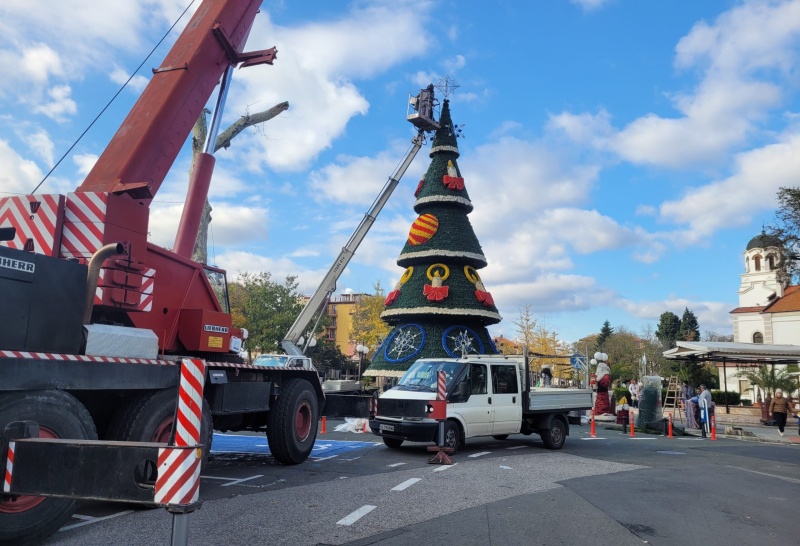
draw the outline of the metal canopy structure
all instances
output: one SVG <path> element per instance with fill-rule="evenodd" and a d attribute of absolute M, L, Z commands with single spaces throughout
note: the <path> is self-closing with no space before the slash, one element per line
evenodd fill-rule
<path fill-rule="evenodd" d="M 800 363 L 800 345 L 780 345 L 727 342 L 696 342 L 676 341 L 676 347 L 664 352 L 663 356 L 669 359 L 696 362 L 702 362 L 711 361 L 718 362 L 760 364 L 793 364 Z"/>
<path fill-rule="evenodd" d="M 723 369 L 724 388 L 727 393 L 727 364 L 752 364 L 756 365 L 771 364 L 795 364 L 800 363 L 800 345 L 780 345 L 727 342 L 696 342 L 676 341 L 676 347 L 662 353 L 665 358 L 696 363 L 710 361 L 722 363 Z M 730 413 L 730 409 L 726 399 L 726 413 Z"/>

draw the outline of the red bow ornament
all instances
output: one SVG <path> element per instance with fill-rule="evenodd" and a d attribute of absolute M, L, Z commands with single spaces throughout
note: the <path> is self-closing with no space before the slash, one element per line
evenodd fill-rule
<path fill-rule="evenodd" d="M 391 291 L 385 299 L 384 302 L 384 306 L 389 306 L 393 304 L 398 298 L 400 294 L 400 290 L 396 288 L 396 290 Z"/>
<path fill-rule="evenodd" d="M 492 296 L 489 292 L 481 290 L 476 290 L 475 295 L 478 301 L 484 304 L 485 306 L 490 307 L 494 306 L 494 301 Z"/>

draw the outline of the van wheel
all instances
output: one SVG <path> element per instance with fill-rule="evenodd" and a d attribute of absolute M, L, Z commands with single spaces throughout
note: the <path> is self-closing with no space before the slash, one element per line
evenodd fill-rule
<path fill-rule="evenodd" d="M 446 421 L 444 424 L 444 447 L 451 448 L 452 450 L 451 454 L 455 454 L 462 446 L 462 437 L 460 427 L 455 421 Z M 436 441 L 438 446 L 438 429 L 437 431 Z"/>
<path fill-rule="evenodd" d="M 8 423 L 13 421 L 30 420 L 36 421 L 40 425 L 39 437 L 84 440 L 97 440 L 95 427 L 90 415 L 83 405 L 69 393 L 57 390 L 47 390 L 7 394 L 0 397 L 0 432 L 4 431 Z M 24 495 L 13 498 L 7 497 L 0 500 L 0 544 L 19 544 L 38 543 L 58 530 L 73 514 L 78 503 L 78 500 Z"/>
<path fill-rule="evenodd" d="M 559 419 L 553 419 L 549 429 L 544 429 L 539 431 L 545 447 L 552 450 L 558 450 L 562 448 L 566 439 L 566 425 Z"/>
<path fill-rule="evenodd" d="M 401 447 L 404 441 L 403 439 L 391 438 L 387 437 L 383 437 L 383 441 L 386 446 L 390 448 L 396 449 Z"/>

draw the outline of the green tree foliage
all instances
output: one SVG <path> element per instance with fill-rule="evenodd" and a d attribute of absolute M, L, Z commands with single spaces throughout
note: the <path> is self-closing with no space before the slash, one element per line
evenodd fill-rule
<path fill-rule="evenodd" d="M 797 388 L 796 380 L 792 377 L 786 369 L 776 369 L 774 365 L 765 365 L 745 370 L 740 370 L 739 375 L 749 381 L 752 386 L 760 390 L 764 399 L 771 398 L 774 394 L 775 390 L 780 389 L 786 393 L 790 393 Z"/>
<path fill-rule="evenodd" d="M 606 341 L 610 336 L 614 334 L 614 329 L 610 325 L 609 321 L 607 319 L 604 323 L 596 340 L 596 344 L 595 349 L 597 351 L 608 352 L 604 350 Z"/>
<path fill-rule="evenodd" d="M 247 349 L 249 353 L 257 352 L 262 353 L 279 352 L 280 342 L 302 309 L 296 276 L 287 276 L 282 284 L 272 281 L 270 273 L 264 272 L 256 274 L 243 273 L 237 282 L 230 285 L 233 326 L 246 328 L 248 332 Z"/>
<path fill-rule="evenodd" d="M 676 339 L 679 339 L 681 326 L 681 320 L 677 315 L 668 311 L 661 314 L 659 323 L 655 335 L 662 344 L 665 349 L 674 348 Z"/>
<path fill-rule="evenodd" d="M 682 316 L 680 323 L 678 338 L 684 341 L 695 341 L 699 340 L 699 326 L 697 318 L 693 312 L 686 308 Z"/>
<path fill-rule="evenodd" d="M 617 331 L 608 336 L 603 345 L 603 350 L 608 356 L 608 363 L 611 370 L 611 376 L 612 380 L 620 379 L 629 381 L 630 379 L 639 376 L 639 364 L 641 359 L 643 342 L 639 337 L 623 327 L 619 327 Z"/>
<path fill-rule="evenodd" d="M 355 306 L 352 316 L 352 329 L 351 336 L 353 342 L 363 344 L 370 349 L 365 358 L 370 359 L 391 329 L 389 325 L 381 319 L 380 315 L 385 310 L 384 301 L 386 297 L 385 291 L 381 286 L 380 280 L 373 285 L 374 295 L 365 295 Z"/>
<path fill-rule="evenodd" d="M 780 239 L 786 251 L 788 259 L 782 260 L 778 265 L 778 270 L 788 280 L 800 277 L 800 228 L 800 188 L 781 187 L 778 191 L 778 208 L 776 212 L 777 225 L 767 228 L 769 234 Z"/>
<path fill-rule="evenodd" d="M 314 347 L 309 347 L 306 353 L 312 360 L 316 368 L 320 370 L 344 370 L 350 363 L 348 359 L 334 342 L 329 340 L 320 339 Z"/>

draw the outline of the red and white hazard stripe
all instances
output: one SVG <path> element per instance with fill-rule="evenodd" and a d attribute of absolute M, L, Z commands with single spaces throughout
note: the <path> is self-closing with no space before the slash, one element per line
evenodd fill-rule
<path fill-rule="evenodd" d="M 34 243 L 34 252 L 50 256 L 54 256 L 59 249 L 55 248 L 57 239 L 57 231 L 61 218 L 64 199 L 62 195 L 51 194 L 41 195 L 12 196 L 8 198 L 0 199 L 0 227 L 12 227 L 16 229 L 15 239 L 1 243 L 7 247 L 23 250 L 26 241 L 31 239 Z"/>
<path fill-rule="evenodd" d="M 97 250 L 103 246 L 103 238 L 105 227 L 108 193 L 104 192 L 78 192 L 68 194 L 67 198 L 61 247 L 61 257 L 91 257 Z"/>
<path fill-rule="evenodd" d="M 153 290 L 155 282 L 155 275 L 156 271 L 152 268 L 148 268 L 145 272 L 142 281 L 140 301 L 138 308 L 141 311 L 148 312 L 152 310 L 153 300 Z"/>
<path fill-rule="evenodd" d="M 205 377 L 205 361 L 198 359 L 183 359 L 182 363 L 179 393 L 175 446 L 191 446 L 200 444 L 200 430 L 202 417 L 203 397 L 203 392 Z"/>
<path fill-rule="evenodd" d="M 446 400 L 446 375 L 444 371 L 437 371 L 437 400 Z"/>
<path fill-rule="evenodd" d="M 187 504 L 198 501 L 199 496 L 199 479 L 201 467 L 202 453 L 199 449 L 181 449 L 173 447 L 159 448 L 158 461 L 158 476 L 156 480 L 154 500 L 156 503 L 171 504 Z"/>
<path fill-rule="evenodd" d="M 14 457 L 15 443 L 14 441 L 10 441 L 8 447 L 7 463 L 6 465 L 4 481 L 3 487 L 3 491 L 7 493 L 11 491 L 11 484 L 12 478 Z"/>
<path fill-rule="evenodd" d="M 159 450 L 158 473 L 155 490 L 155 502 L 166 504 L 185 504 L 196 501 L 199 496 L 199 480 L 202 451 L 198 449 L 177 449 L 168 447 Z M 199 446 L 200 440 L 206 363 L 199 359 L 182 359 L 175 440 L 175 447 Z"/>

